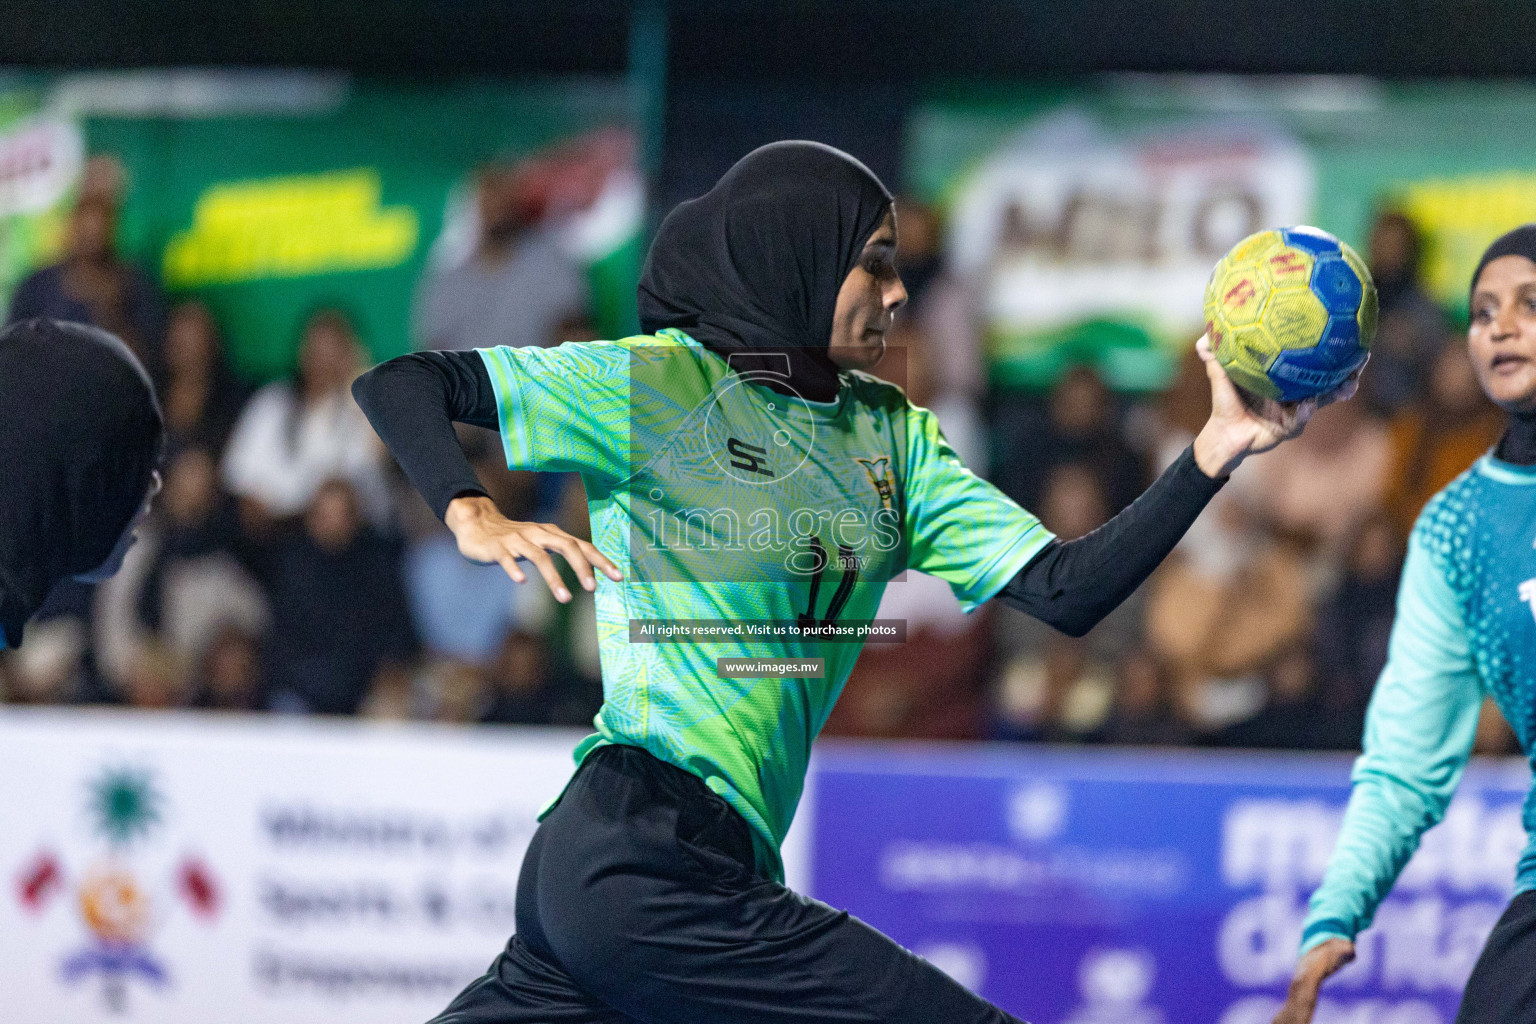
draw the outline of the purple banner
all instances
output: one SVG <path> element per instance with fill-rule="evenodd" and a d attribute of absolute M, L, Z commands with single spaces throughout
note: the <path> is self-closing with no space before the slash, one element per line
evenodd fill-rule
<path fill-rule="evenodd" d="M 1034 1024 L 1269 1024 L 1290 980 L 1307 898 L 1322 878 L 1348 794 L 1348 756 L 835 745 L 819 746 L 814 791 L 813 885 L 819 898 L 857 914 L 994 1002 Z M 1449 1024 L 1481 944 L 1510 897 L 1515 863 L 1526 839 L 1520 811 L 1531 777 L 1523 761 L 1472 765 L 1444 824 L 1432 830 L 1358 945 L 1358 960 L 1325 986 L 1315 1024 Z"/>

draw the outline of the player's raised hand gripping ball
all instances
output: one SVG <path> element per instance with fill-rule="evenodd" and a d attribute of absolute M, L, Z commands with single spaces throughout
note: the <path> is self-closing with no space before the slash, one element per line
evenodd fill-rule
<path fill-rule="evenodd" d="M 1260 232 L 1243 239 L 1217 264 L 1207 285 L 1204 304 L 1205 329 L 1217 360 L 1234 382 L 1252 395 L 1291 403 L 1332 392 L 1365 365 L 1377 321 L 1377 293 L 1365 263 L 1353 249 L 1329 233 L 1313 227 L 1290 227 Z"/>

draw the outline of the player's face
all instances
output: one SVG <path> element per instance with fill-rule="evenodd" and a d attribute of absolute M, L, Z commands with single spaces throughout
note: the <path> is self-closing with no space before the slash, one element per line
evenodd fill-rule
<path fill-rule="evenodd" d="M 1491 261 L 1479 275 L 1471 302 L 1471 316 L 1468 336 L 1470 353 L 1482 388 L 1494 402 L 1508 412 L 1526 412 L 1536 410 L 1536 263 L 1522 256 L 1508 255 Z"/>
<path fill-rule="evenodd" d="M 895 311 L 906 302 L 907 294 L 896 268 L 896 224 L 892 209 L 866 243 L 857 263 L 842 285 L 838 295 L 828 353 L 833 362 L 842 369 L 869 369 L 879 362 L 885 351 L 887 333 L 892 325 Z"/>

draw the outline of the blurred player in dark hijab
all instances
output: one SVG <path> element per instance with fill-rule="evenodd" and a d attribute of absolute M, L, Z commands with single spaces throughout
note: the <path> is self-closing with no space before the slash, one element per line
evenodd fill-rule
<path fill-rule="evenodd" d="M 132 541 L 134 530 L 159 485 L 158 467 L 163 445 L 162 416 L 147 372 L 123 342 L 110 333 L 87 325 L 31 318 L 9 326 L 0 335 L 0 555 L 0 648 L 20 645 L 24 623 L 41 606 L 54 585 L 70 577 L 93 583 L 116 573 Z"/>

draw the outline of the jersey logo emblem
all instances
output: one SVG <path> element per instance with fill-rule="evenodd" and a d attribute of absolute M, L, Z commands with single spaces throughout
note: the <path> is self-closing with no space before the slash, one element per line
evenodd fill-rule
<path fill-rule="evenodd" d="M 1521 601 L 1528 604 L 1531 608 L 1533 616 L 1536 616 L 1536 578 L 1521 582 L 1518 586 L 1518 594 Z"/>
<path fill-rule="evenodd" d="M 894 482 L 890 469 L 890 460 L 888 456 L 867 459 L 855 457 L 855 461 L 862 465 L 878 495 L 883 509 L 893 509 L 894 491 Z"/>
<path fill-rule="evenodd" d="M 727 440 L 727 450 L 732 457 L 731 464 L 734 468 L 747 472 L 772 478 L 775 475 L 766 461 L 767 449 L 749 444 L 732 437 Z"/>

